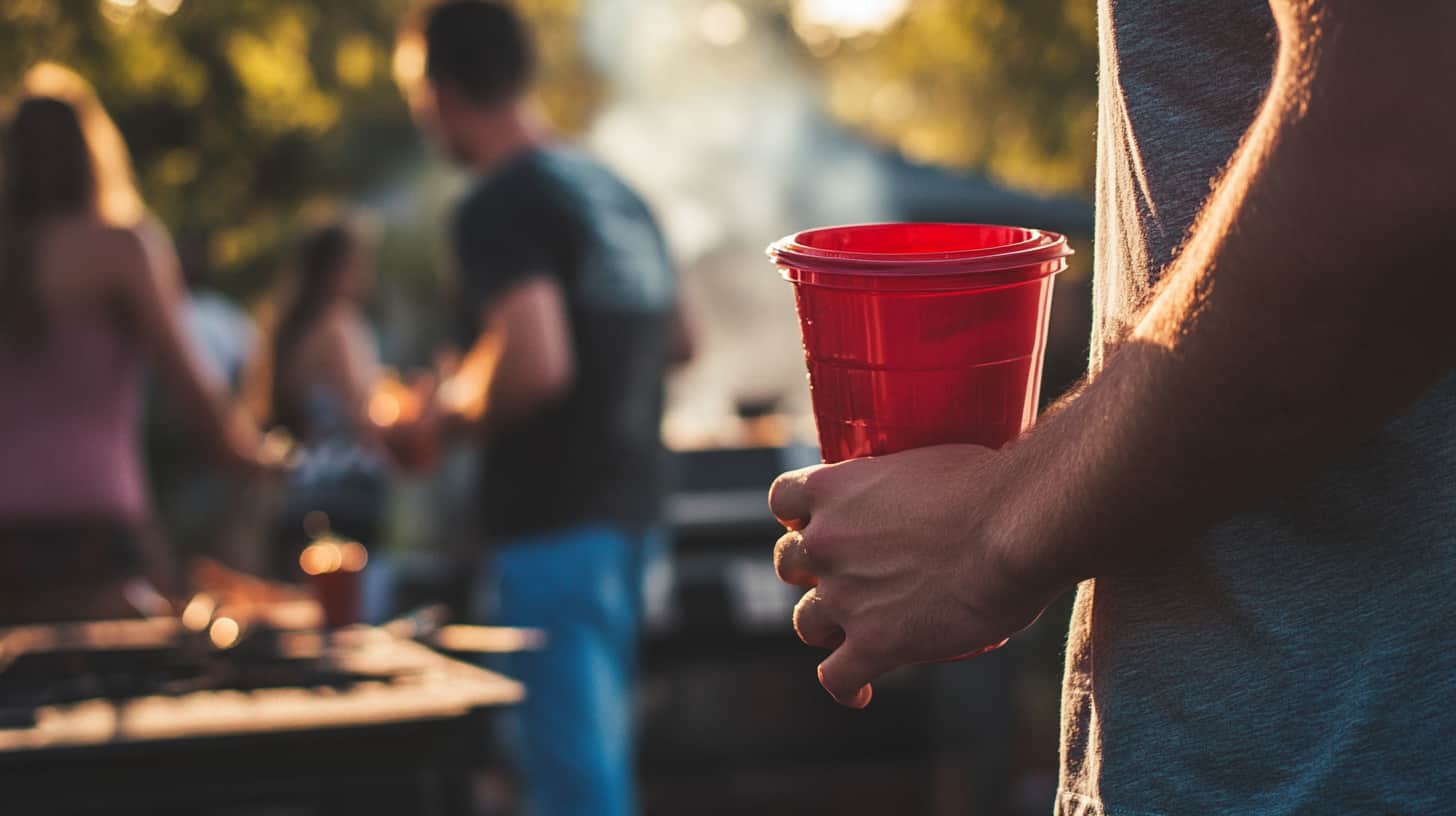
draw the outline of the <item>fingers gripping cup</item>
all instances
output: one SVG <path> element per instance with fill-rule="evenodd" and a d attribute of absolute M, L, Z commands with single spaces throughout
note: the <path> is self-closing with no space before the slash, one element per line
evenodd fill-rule
<path fill-rule="evenodd" d="M 808 230 L 778 241 L 767 250 L 785 279 L 793 283 L 823 460 L 833 462 L 939 444 L 965 443 L 999 448 L 1030 426 L 1036 415 L 1055 273 L 1063 271 L 1071 251 L 1062 235 L 1033 229 L 969 224 L 876 224 Z"/>

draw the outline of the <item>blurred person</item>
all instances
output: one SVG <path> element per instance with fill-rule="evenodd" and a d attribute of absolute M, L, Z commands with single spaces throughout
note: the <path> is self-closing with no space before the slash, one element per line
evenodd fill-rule
<path fill-rule="evenodd" d="M 153 385 L 148 390 L 145 446 L 149 480 L 157 506 L 157 515 L 168 543 L 184 563 L 197 554 L 215 556 L 238 568 L 257 571 L 263 533 L 258 527 L 265 514 L 259 512 L 258 493 L 197 449 L 174 405 Z M 178 251 L 186 292 L 182 307 L 185 327 L 199 364 L 212 381 L 234 401 L 243 398 L 246 374 L 258 364 L 261 336 L 252 316 L 214 286 L 204 241 L 180 241 Z"/>
<path fill-rule="evenodd" d="M 368 238 L 357 225 L 340 220 L 312 230 L 302 238 L 287 269 L 285 302 L 272 338 L 271 424 L 287 430 L 307 455 L 291 475 L 284 512 L 279 569 L 286 575 L 292 570 L 295 555 L 308 538 L 302 521 L 311 511 L 323 512 L 332 531 L 370 544 L 378 539 L 388 496 L 389 463 L 381 427 L 369 417 L 369 404 L 383 376 L 375 340 L 363 308 L 373 285 L 373 257 Z"/>
<path fill-rule="evenodd" d="M 190 337 L 210 375 L 234 394 L 240 393 L 244 387 L 245 377 L 261 346 L 260 332 L 252 317 L 231 298 L 218 289 L 214 274 L 204 245 L 199 242 L 183 242 L 179 251 L 183 278 L 186 288 L 186 326 Z"/>
<path fill-rule="evenodd" d="M 510 656 L 507 670 L 530 690 L 516 714 L 516 749 L 529 812 L 543 816 L 623 816 L 636 812 L 631 724 L 642 587 L 647 560 L 661 547 L 665 457 L 660 438 L 664 375 L 671 359 L 688 355 L 687 322 L 677 318 L 675 275 L 658 225 L 639 196 L 596 160 L 556 140 L 529 99 L 536 64 L 529 33 L 508 6 L 486 2 L 446 2 L 427 11 L 418 30 L 406 31 L 401 47 L 424 47 L 424 82 L 407 90 L 425 128 L 453 159 L 479 178 L 457 210 L 452 239 L 462 281 L 460 343 L 471 351 L 443 395 L 447 419 L 484 438 L 483 524 L 491 541 L 491 583 L 479 595 L 494 596 L 498 623 L 545 629 L 546 650 Z"/>
<path fill-rule="evenodd" d="M 1448 311 L 1456 286 L 1443 240 L 1456 207 L 1456 109 L 1427 93 L 1434 78 L 1456 75 L 1456 6 L 1425 0 L 1392 5 L 1340 0 L 1202 0 L 1183 3 L 1101 2 L 1101 120 L 1093 375 L 1020 440 L 998 452 L 970 446 L 935 447 L 787 473 L 772 486 L 771 507 L 789 529 L 774 551 L 782 579 L 809 588 L 793 618 L 804 642 L 833 650 L 818 668 L 823 687 L 843 705 L 868 705 L 872 680 L 899 666 L 983 652 L 1023 629 L 1059 594 L 1078 585 L 1065 666 L 1059 814 L 1434 812 L 1448 808 L 1456 783 L 1450 736 L 1456 729 L 1456 656 L 1448 647 L 1456 564 L 1456 332 Z"/>
<path fill-rule="evenodd" d="M 256 428 L 230 406 L 215 382 L 206 375 L 185 332 L 177 258 L 164 229 L 147 216 L 133 183 L 124 143 L 84 80 L 59 66 L 41 65 L 27 74 L 23 91 L 0 140 L 0 451 L 0 615 L 12 620 L 117 616 L 131 612 L 124 587 L 143 570 L 142 545 L 152 521 L 137 441 L 143 364 L 154 366 L 202 439 L 221 463 L 250 474 L 264 468 Z"/>

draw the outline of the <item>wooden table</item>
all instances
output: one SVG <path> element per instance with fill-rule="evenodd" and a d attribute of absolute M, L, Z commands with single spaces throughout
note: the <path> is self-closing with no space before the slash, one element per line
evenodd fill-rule
<path fill-rule="evenodd" d="M 252 691 L 217 690 L 139 697 L 123 701 L 98 700 L 39 708 L 33 728 L 0 729 L 0 806 L 5 814 L 54 813 L 247 813 L 250 806 L 291 813 L 467 813 L 464 772 L 485 753 L 489 712 L 523 699 L 525 689 L 513 680 L 442 655 L 426 647 L 374 628 L 333 634 L 327 645 L 328 661 L 342 670 L 372 677 L 344 688 L 269 688 Z M 119 648 L 148 641 L 141 622 L 110 632 Z"/>

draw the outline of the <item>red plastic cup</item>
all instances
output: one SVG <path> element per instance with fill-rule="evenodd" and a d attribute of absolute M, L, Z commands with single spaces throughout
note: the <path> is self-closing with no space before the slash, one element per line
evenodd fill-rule
<path fill-rule="evenodd" d="M 940 444 L 967 443 L 996 448 L 1017 437 L 1032 424 L 1037 412 L 1054 277 L 1072 253 L 1063 235 L 1034 229 L 970 224 L 910 223 L 830 227 L 801 232 L 774 243 L 767 251 L 785 279 L 794 284 L 816 424 L 825 463 Z"/>
<path fill-rule="evenodd" d="M 325 629 L 335 629 L 355 624 L 361 621 L 361 574 L 367 563 L 367 552 L 361 544 L 324 535 L 304 549 L 299 558 L 300 566 L 307 577 L 322 611 Z"/>
<path fill-rule="evenodd" d="M 360 593 L 361 587 L 360 573 L 340 570 L 309 577 L 313 591 L 323 613 L 323 621 L 325 629 L 336 629 L 359 623 L 361 619 Z"/>

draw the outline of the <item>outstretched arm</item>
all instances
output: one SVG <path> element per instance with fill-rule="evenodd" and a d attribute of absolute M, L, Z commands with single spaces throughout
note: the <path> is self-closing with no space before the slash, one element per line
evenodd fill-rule
<path fill-rule="evenodd" d="M 262 467 L 259 461 L 259 434 L 251 419 L 229 402 L 224 384 L 213 380 L 200 364 L 182 323 L 183 295 L 177 258 L 168 236 L 159 225 L 146 223 L 132 230 L 116 230 L 108 239 L 117 242 L 112 255 L 123 268 L 121 301 L 128 316 L 137 327 L 154 366 L 198 434 L 222 463 L 247 471 Z"/>

